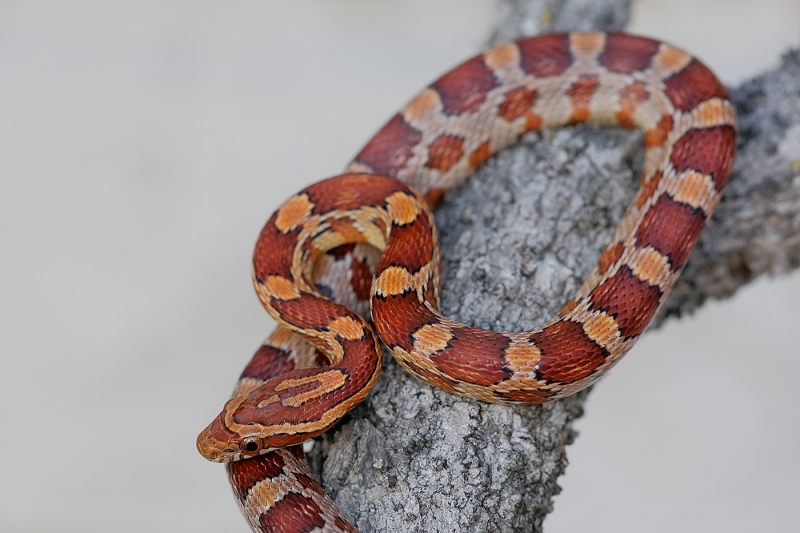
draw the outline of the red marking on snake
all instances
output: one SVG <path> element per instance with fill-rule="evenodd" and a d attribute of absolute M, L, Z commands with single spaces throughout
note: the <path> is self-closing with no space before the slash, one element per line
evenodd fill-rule
<path fill-rule="evenodd" d="M 257 277 L 263 281 L 270 275 L 277 275 L 285 278 L 289 276 L 292 262 L 293 246 L 300 232 L 299 228 L 284 234 L 275 227 L 276 214 L 272 216 L 264 227 L 258 239 L 253 258 L 254 271 Z"/>
<path fill-rule="evenodd" d="M 485 401 L 534 404 L 562 397 L 590 385 L 627 352 L 649 323 L 679 275 L 729 179 L 736 146 L 737 117 L 724 87 L 704 65 L 676 48 L 649 39 L 621 34 L 575 34 L 531 37 L 478 56 L 444 74 L 383 127 L 358 154 L 346 174 L 318 182 L 288 200 L 262 229 L 253 257 L 254 284 L 264 307 L 280 325 L 244 372 L 235 396 L 198 438 L 198 450 L 210 460 L 226 463 L 237 500 L 253 531 L 356 531 L 313 478 L 297 444 L 330 428 L 363 399 L 376 383 L 380 368 L 379 338 L 403 368 L 434 386 Z M 613 242 L 606 247 L 588 280 L 546 327 L 519 333 L 487 332 L 448 320 L 439 313 L 440 274 L 438 234 L 429 210 L 492 154 L 515 142 L 525 131 L 586 121 L 643 130 L 649 163 L 632 208 L 625 213 Z M 362 305 L 369 294 L 374 328 L 356 313 L 314 291 L 314 283 L 323 278 L 326 295 L 355 295 L 349 305 Z M 356 254 L 353 243 L 367 243 L 384 254 L 372 264 Z M 306 262 L 325 257 L 319 269 Z M 369 283 L 370 265 L 377 263 L 374 279 Z M 331 366 L 307 369 L 325 359 Z"/>
<path fill-rule="evenodd" d="M 584 378 L 599 367 L 608 357 L 609 353 L 586 336 L 581 325 L 572 321 L 562 320 L 532 335 L 530 339 L 539 349 L 542 354 L 542 359 L 537 368 L 538 379 L 551 383 L 570 383 Z"/>
<path fill-rule="evenodd" d="M 370 295 L 371 282 L 372 278 L 372 273 L 368 265 L 361 259 L 357 257 L 353 257 L 352 262 L 353 281 L 351 284 L 359 300 L 368 300 Z"/>
<path fill-rule="evenodd" d="M 706 222 L 706 218 L 702 210 L 673 200 L 667 195 L 662 195 L 654 205 L 646 213 L 636 233 L 636 242 L 640 247 L 651 246 L 668 258 L 674 269 L 682 267 L 690 254 Z"/>
<path fill-rule="evenodd" d="M 599 63 L 611 72 L 626 74 L 644 70 L 649 66 L 653 56 L 659 49 L 660 43 L 650 39 L 618 33 L 609 33 L 606 37 L 605 49 L 598 58 Z"/>
<path fill-rule="evenodd" d="M 722 190 L 727 183 L 732 167 L 732 163 L 736 145 L 736 131 L 730 126 L 718 126 L 704 129 L 692 129 L 686 132 L 675 144 L 671 158 L 672 163 L 678 173 L 688 170 L 694 170 L 702 174 L 712 176 L 718 191 Z"/>
<path fill-rule="evenodd" d="M 620 109 L 617 113 L 617 121 L 623 128 L 631 129 L 635 127 L 634 114 L 638 106 L 649 98 L 649 94 L 646 89 L 643 83 L 638 81 L 620 91 Z"/>
<path fill-rule="evenodd" d="M 431 356 L 438 369 L 449 376 L 468 383 L 487 386 L 503 381 L 511 376 L 511 372 L 505 366 L 505 361 L 496 354 L 502 354 L 510 342 L 506 336 L 495 332 L 479 330 L 475 328 L 452 328 L 453 338 L 449 340 L 447 348 Z"/>
<path fill-rule="evenodd" d="M 693 59 L 684 69 L 665 80 L 665 92 L 676 108 L 682 111 L 690 111 L 703 101 L 716 97 L 725 100 L 729 100 L 728 92 L 714 74 L 697 59 Z"/>
<path fill-rule="evenodd" d="M 583 75 L 571 86 L 567 92 L 572 101 L 573 112 L 568 122 L 570 124 L 582 122 L 588 119 L 591 114 L 589 107 L 590 103 L 592 97 L 599 87 L 599 81 L 597 75 L 591 74 L 589 75 Z"/>
<path fill-rule="evenodd" d="M 382 205 L 390 194 L 398 189 L 396 181 L 385 179 L 372 179 L 368 174 L 350 174 L 343 177 L 339 180 L 323 180 L 312 185 L 303 191 L 310 199 L 313 204 L 315 213 L 329 213 L 333 211 L 346 211 L 358 207 Z"/>
<path fill-rule="evenodd" d="M 461 159 L 463 155 L 464 138 L 448 135 L 441 135 L 432 142 L 428 150 L 428 160 L 426 164 L 427 167 L 445 172 L 449 171 L 451 167 Z"/>
<path fill-rule="evenodd" d="M 627 265 L 623 265 L 614 276 L 606 280 L 591 293 L 591 299 L 594 308 L 605 312 L 615 318 L 620 332 L 624 337 L 633 337 L 643 332 L 652 317 L 655 313 L 662 296 L 661 290 L 636 277 Z"/>
<path fill-rule="evenodd" d="M 403 117 L 398 114 L 391 119 L 362 150 L 355 158 L 357 162 L 367 166 L 374 172 L 379 174 L 394 175 L 405 167 L 412 154 L 412 150 L 421 140 L 422 134 L 404 121 Z"/>
<path fill-rule="evenodd" d="M 423 305 L 414 292 L 407 292 L 402 294 L 372 299 L 372 312 L 376 327 L 383 342 L 390 347 L 398 346 L 407 351 L 412 351 L 414 347 L 413 333 L 427 325 L 436 324 L 439 320 L 436 315 Z"/>
<path fill-rule="evenodd" d="M 431 86 L 441 97 L 444 113 L 452 115 L 459 115 L 475 111 L 485 100 L 487 93 L 498 84 L 493 72 L 484 64 L 482 56 L 478 56 L 455 68 L 434 82 Z M 470 91 L 465 91 L 463 87 L 470 87 Z"/>
<path fill-rule="evenodd" d="M 262 345 L 257 351 L 242 373 L 240 378 L 249 377 L 257 379 L 265 379 L 260 376 L 268 375 L 266 376 L 280 375 L 293 369 L 294 365 L 289 359 L 289 355 L 286 351 L 267 345 Z"/>
<path fill-rule="evenodd" d="M 424 266 L 431 263 L 436 245 L 431 236 L 430 224 L 426 213 L 420 213 L 413 222 L 394 228 L 390 242 L 393 246 L 389 246 L 382 256 L 378 266 L 379 271 L 394 265 L 403 265 L 412 274 L 417 272 Z"/>
<path fill-rule="evenodd" d="M 537 96 L 537 92 L 522 87 L 510 91 L 506 96 L 498 111 L 498 115 L 510 122 L 512 122 L 523 115 L 530 110 L 535 102 Z"/>
<path fill-rule="evenodd" d="M 282 499 L 278 501 L 265 513 L 260 518 L 264 533 L 281 533 L 290 528 L 298 533 L 309 533 L 325 525 L 325 520 L 322 515 L 320 508 L 312 499 L 296 493 L 289 493 Z"/>
<path fill-rule="evenodd" d="M 531 39 L 525 39 L 517 43 L 521 53 L 521 68 L 530 75 L 543 78 L 561 75 L 572 65 L 574 58 L 570 50 L 568 34 L 553 34 Z"/>

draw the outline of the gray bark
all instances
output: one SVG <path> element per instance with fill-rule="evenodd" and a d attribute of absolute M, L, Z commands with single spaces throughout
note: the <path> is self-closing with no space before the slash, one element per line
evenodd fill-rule
<path fill-rule="evenodd" d="M 540 406 L 513 407 L 487 404 L 443 392 L 413 379 L 385 354 L 385 370 L 373 394 L 334 431 L 319 439 L 309 456 L 324 485 L 361 531 L 542 531 L 542 523 L 560 489 L 556 481 L 567 465 L 565 449 L 575 436 L 571 423 L 580 416 L 588 391 Z M 508 331 L 534 328 L 549 318 L 571 297 L 596 261 L 635 192 L 642 161 L 642 137 L 636 132 L 573 128 L 526 135 L 520 144 L 494 157 L 463 186 L 451 193 L 436 214 L 442 236 L 444 263 L 443 313 L 454 319 L 488 329 Z M 692 312 L 710 298 L 725 298 L 759 275 L 785 273 L 800 265 L 800 53 L 786 53 L 779 68 L 747 82 L 732 91 L 741 119 L 739 151 L 731 180 L 715 216 L 706 229 L 683 274 L 655 322 L 656 327 L 666 319 Z M 501 3 L 493 42 L 545 31 L 575 29 L 621 29 L 627 21 L 630 1 L 549 0 L 535 1 L 508 0 Z"/>

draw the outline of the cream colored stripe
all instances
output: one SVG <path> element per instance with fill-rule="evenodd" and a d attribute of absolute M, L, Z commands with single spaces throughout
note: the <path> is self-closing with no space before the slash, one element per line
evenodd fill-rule
<path fill-rule="evenodd" d="M 329 324 L 327 329 L 331 332 L 345 339 L 356 341 L 364 337 L 364 333 L 363 325 L 351 317 L 347 316 L 340 316 L 335 319 Z"/>
<path fill-rule="evenodd" d="M 442 107 L 442 103 L 438 93 L 434 90 L 429 88 L 424 90 L 410 102 L 406 106 L 402 112 L 402 115 L 405 121 L 410 124 L 419 121 L 423 121 L 427 119 L 434 119 L 441 111 Z"/>
<path fill-rule="evenodd" d="M 516 373 L 524 373 L 532 376 L 535 375 L 536 368 L 541 358 L 541 350 L 529 341 L 522 339 L 512 339 L 512 343 L 505 349 L 505 359 L 509 368 Z"/>
<path fill-rule="evenodd" d="M 373 287 L 376 294 L 383 297 L 400 294 L 405 292 L 411 288 L 413 279 L 411 274 L 405 268 L 397 266 L 390 266 L 383 271 L 376 280 L 373 281 Z"/>
<path fill-rule="evenodd" d="M 394 222 L 399 225 L 404 225 L 413 222 L 420 215 L 420 206 L 415 198 L 404 192 L 399 191 L 390 195 L 386 200 L 390 214 Z"/>
<path fill-rule="evenodd" d="M 307 390 L 295 395 L 283 398 L 281 402 L 283 406 L 292 407 L 298 407 L 309 400 L 320 397 L 337 389 L 343 386 L 347 379 L 347 375 L 339 370 L 333 369 L 327 371 L 297 379 L 288 379 L 283 381 L 276 385 L 274 390 L 280 392 L 288 389 L 292 387 L 298 387 L 304 385 L 315 385 L 313 389 Z"/>
<path fill-rule="evenodd" d="M 484 62 L 490 69 L 497 70 L 506 70 L 511 69 L 519 65 L 520 57 L 520 52 L 515 43 L 507 43 L 496 47 L 488 51 L 484 55 Z"/>
<path fill-rule="evenodd" d="M 606 34 L 601 32 L 576 32 L 570 34 L 570 45 L 572 53 L 576 55 L 596 55 L 602 52 L 605 48 L 606 38 Z"/>
<path fill-rule="evenodd" d="M 692 120 L 694 128 L 707 128 L 722 125 L 726 125 L 737 126 L 737 119 L 735 109 L 730 101 L 716 97 L 699 103 L 691 112 Z"/>
<path fill-rule="evenodd" d="M 619 338 L 619 331 L 617 322 L 613 317 L 601 311 L 598 311 L 585 319 L 583 323 L 583 332 L 593 341 L 604 348 L 610 345 Z"/>
<path fill-rule="evenodd" d="M 300 294 L 292 281 L 280 276 L 268 276 L 266 281 L 262 284 L 267 295 L 280 300 L 290 300 L 299 298 Z M 256 284 L 258 289 L 261 284 Z"/>
<path fill-rule="evenodd" d="M 313 209 L 314 205 L 306 194 L 302 194 L 293 197 L 282 204 L 278 210 L 274 225 L 284 234 L 294 229 L 304 221 L 310 214 Z"/>
<path fill-rule="evenodd" d="M 692 59 L 692 57 L 684 51 L 667 44 L 662 43 L 659 50 L 652 60 L 651 67 L 663 77 L 666 77 L 680 71 L 687 66 Z"/>
<path fill-rule="evenodd" d="M 668 259 L 652 247 L 648 246 L 644 248 L 637 248 L 627 254 L 626 263 L 631 269 L 634 275 L 653 286 L 664 288 L 666 284 L 670 281 L 673 275 Z"/>
<path fill-rule="evenodd" d="M 715 208 L 719 198 L 719 194 L 716 189 L 714 180 L 709 176 L 697 172 L 693 170 L 688 170 L 673 178 L 667 180 L 666 192 L 677 201 L 687 204 L 695 208 L 701 208 L 706 214 L 710 214 Z"/>
<path fill-rule="evenodd" d="M 414 345 L 414 352 L 429 357 L 445 349 L 453 336 L 451 329 L 440 323 L 423 326 L 413 334 L 415 340 Z"/>

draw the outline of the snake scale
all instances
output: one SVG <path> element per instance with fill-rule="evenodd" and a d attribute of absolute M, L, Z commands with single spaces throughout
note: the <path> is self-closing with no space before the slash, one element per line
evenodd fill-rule
<path fill-rule="evenodd" d="M 317 182 L 287 200 L 266 223 L 256 243 L 251 272 L 259 299 L 279 325 L 247 365 L 231 400 L 197 439 L 198 451 L 210 461 L 225 462 L 237 501 L 254 532 L 357 531 L 311 475 L 299 444 L 326 431 L 363 400 L 376 383 L 381 367 L 380 340 L 401 366 L 421 380 L 445 390 L 488 402 L 541 403 L 569 395 L 590 385 L 619 360 L 640 337 L 675 282 L 727 182 L 734 158 L 737 127 L 735 110 L 723 85 L 702 63 L 680 49 L 654 40 L 618 33 L 573 33 L 544 35 L 498 46 L 452 69 L 411 100 L 363 148 L 344 174 Z M 594 270 L 557 316 L 535 331 L 501 333 L 471 328 L 440 315 L 440 250 L 431 208 L 493 154 L 518 140 L 525 132 L 579 123 L 638 128 L 644 131 L 645 161 L 640 187 Z"/>

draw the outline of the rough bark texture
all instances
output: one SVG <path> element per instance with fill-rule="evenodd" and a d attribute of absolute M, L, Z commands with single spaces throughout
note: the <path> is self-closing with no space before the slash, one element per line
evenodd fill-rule
<path fill-rule="evenodd" d="M 572 422 L 580 415 L 588 392 L 540 406 L 514 407 L 487 404 L 451 395 L 414 380 L 385 355 L 385 370 L 373 394 L 334 431 L 317 441 L 310 456 L 322 482 L 361 531 L 540 531 L 567 462 L 565 448 L 573 439 Z M 553 315 L 574 292 L 594 265 L 635 191 L 642 162 L 642 137 L 637 132 L 574 128 L 527 135 L 521 144 L 492 158 L 468 183 L 451 193 L 436 215 L 442 234 L 445 277 L 443 311 L 449 317 L 475 326 L 506 331 L 533 328 Z M 800 264 L 800 53 L 787 53 L 780 67 L 732 90 L 742 120 L 738 159 L 725 195 L 678 284 L 655 322 L 693 311 L 708 298 L 725 298 L 758 275 L 786 273 Z M 621 29 L 627 20 L 630 1 L 549 0 L 537 1 L 508 0 L 499 5 L 499 22 L 491 40 L 502 41 L 537 32 L 573 29 Z"/>

